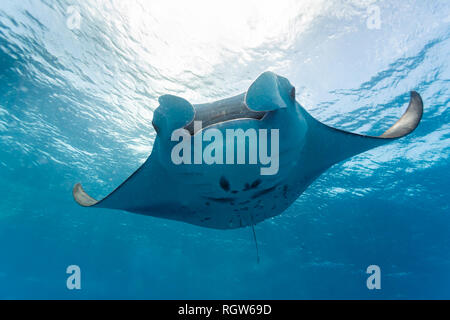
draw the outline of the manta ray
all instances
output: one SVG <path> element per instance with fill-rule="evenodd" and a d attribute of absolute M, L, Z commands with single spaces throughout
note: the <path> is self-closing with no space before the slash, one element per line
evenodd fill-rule
<path fill-rule="evenodd" d="M 314 180 L 333 165 L 355 155 L 386 144 L 413 132 L 422 118 L 423 102 L 418 92 L 411 92 L 409 105 L 402 117 L 385 132 L 379 136 L 370 136 L 349 132 L 326 125 L 313 118 L 295 99 L 295 89 L 287 79 L 271 72 L 265 72 L 256 79 L 245 93 L 229 98 L 209 103 L 193 105 L 183 98 L 171 95 L 164 95 L 159 98 L 159 107 L 155 110 L 152 123 L 157 133 L 151 154 L 142 166 L 106 197 L 98 201 L 87 194 L 79 183 L 74 186 L 73 195 L 77 203 L 85 207 L 116 209 L 144 215 L 180 221 L 208 228 L 229 229 L 251 226 L 282 213 L 303 193 Z M 271 158 L 277 160 L 277 168 L 269 174 L 262 174 L 268 163 L 243 161 L 226 162 L 217 157 L 226 153 L 229 142 L 213 147 L 203 144 L 206 140 L 226 136 L 231 129 L 244 133 L 244 138 L 231 145 L 232 152 L 247 144 L 249 130 L 254 130 L 260 139 L 264 132 L 271 132 L 271 138 L 277 135 L 276 146 L 271 144 Z M 197 157 L 200 147 L 200 153 L 210 149 L 210 156 L 217 161 L 194 162 L 190 156 Z M 179 151 L 183 161 L 173 161 L 174 149 Z M 181 137 L 186 148 L 181 152 L 179 147 Z M 249 158 L 252 146 L 248 148 L 245 160 Z M 178 132 L 179 140 L 174 139 L 174 132 Z M 202 128 L 196 127 L 195 123 L 202 123 Z M 214 132 L 206 139 L 206 132 Z M 257 145 L 262 149 L 269 146 Z"/>

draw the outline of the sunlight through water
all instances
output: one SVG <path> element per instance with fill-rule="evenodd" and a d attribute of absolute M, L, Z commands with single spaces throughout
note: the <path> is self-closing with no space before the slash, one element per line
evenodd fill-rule
<path fill-rule="evenodd" d="M 88 0 L 26 0 L 0 2 L 0 244 L 0 298 L 207 298 L 289 299 L 294 298 L 450 298 L 450 232 L 450 165 L 450 85 L 450 6 L 447 1 L 325 0 L 260 1 Z M 91 210 L 79 207 L 72 199 L 72 186 L 79 181 L 98 199 L 108 194 L 140 166 L 150 154 L 156 134 L 152 125 L 153 114 L 160 95 L 175 94 L 197 104 L 240 94 L 263 72 L 269 70 L 288 78 L 296 88 L 296 100 L 317 119 L 334 127 L 363 134 L 380 135 L 405 111 L 411 90 L 419 91 L 424 101 L 424 117 L 418 129 L 410 136 L 339 163 L 325 173 L 283 214 L 256 225 L 261 263 L 256 263 L 251 228 L 226 231 L 205 229 L 183 223 L 109 210 Z M 79 264 L 84 274 L 82 291 L 72 292 L 65 289 L 66 266 Z M 367 265 L 379 264 L 383 271 L 383 291 L 368 291 L 365 284 Z"/>

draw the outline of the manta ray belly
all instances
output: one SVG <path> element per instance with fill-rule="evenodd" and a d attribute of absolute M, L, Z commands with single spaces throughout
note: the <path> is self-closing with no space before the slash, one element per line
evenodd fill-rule
<path fill-rule="evenodd" d="M 294 144 L 291 140 L 292 133 L 288 125 L 281 128 L 281 120 L 286 124 L 290 121 L 282 116 L 274 118 L 267 118 L 263 120 L 245 119 L 217 124 L 209 128 L 222 132 L 224 137 L 227 131 L 240 130 L 246 133 L 250 129 L 260 130 L 264 129 L 279 128 L 279 140 L 270 139 L 269 150 L 279 158 L 278 168 L 275 174 L 261 175 L 261 169 L 269 166 L 260 163 L 250 164 L 248 160 L 251 152 L 256 150 L 249 139 L 243 142 L 247 161 L 237 165 L 238 149 L 242 146 L 235 143 L 233 151 L 234 155 L 233 164 L 224 162 L 211 164 L 201 163 L 187 163 L 175 164 L 166 157 L 161 158 L 161 164 L 172 179 L 177 181 L 178 188 L 174 197 L 175 202 L 190 209 L 194 213 L 187 215 L 181 210 L 177 220 L 212 228 L 224 229 L 244 227 L 255 224 L 282 212 L 297 198 L 298 194 L 293 195 L 293 188 L 289 187 L 289 181 L 296 182 L 295 176 L 298 172 L 295 159 L 302 144 L 302 138 Z M 167 156 L 174 143 L 161 144 L 160 154 Z M 190 145 L 192 155 L 189 159 L 194 159 L 195 143 L 193 138 Z M 226 158 L 228 144 L 224 142 L 221 154 Z M 205 131 L 196 132 L 195 138 L 200 138 Z M 204 144 L 201 152 L 208 148 L 208 144 Z M 302 131 L 293 125 L 297 133 Z M 278 144 L 277 149 L 273 147 L 272 143 Z"/>

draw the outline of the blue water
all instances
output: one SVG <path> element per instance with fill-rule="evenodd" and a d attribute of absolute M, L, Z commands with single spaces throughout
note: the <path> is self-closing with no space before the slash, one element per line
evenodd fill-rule
<path fill-rule="evenodd" d="M 205 299 L 228 298 L 279 299 L 338 298 L 379 299 L 450 298 L 450 107 L 450 5 L 448 1 L 319 1 L 165 1 L 4 1 L 0 1 L 0 298 L 150 298 Z M 423 96 L 425 111 L 420 127 L 408 137 L 337 164 L 320 177 L 285 213 L 255 226 L 262 261 L 257 265 L 252 232 L 249 228 L 226 231 L 205 229 L 187 224 L 110 210 L 92 210 L 78 207 L 70 195 L 73 185 L 79 181 L 97 198 L 105 196 L 136 169 L 149 156 L 155 136 L 151 121 L 160 94 L 177 94 L 195 103 L 219 99 L 243 92 L 259 74 L 269 69 L 288 78 L 297 87 L 297 99 L 313 116 L 330 125 L 354 132 L 379 135 L 403 113 L 412 89 Z M 381 268 L 381 290 L 366 289 L 366 268 L 373 263 Z M 81 267 L 81 290 L 66 289 L 66 267 L 75 264 Z"/>

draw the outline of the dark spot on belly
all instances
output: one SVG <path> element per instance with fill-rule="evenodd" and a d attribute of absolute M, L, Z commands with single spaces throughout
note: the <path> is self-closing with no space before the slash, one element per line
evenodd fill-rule
<path fill-rule="evenodd" d="M 205 202 L 205 204 L 206 206 L 210 206 L 210 202 Z"/>
<path fill-rule="evenodd" d="M 246 183 L 244 187 L 243 191 L 248 191 L 254 189 L 255 189 L 260 185 L 262 181 L 259 179 L 256 180 L 250 184 L 251 183 Z"/>
<path fill-rule="evenodd" d="M 237 194 L 239 192 L 236 190 L 231 191 L 232 194 Z"/>
<path fill-rule="evenodd" d="M 220 179 L 219 183 L 222 189 L 226 191 L 229 191 L 230 189 L 230 184 L 228 180 L 224 177 L 222 176 Z"/>
<path fill-rule="evenodd" d="M 251 188 L 254 189 L 258 187 L 261 183 L 262 181 L 259 179 L 255 180 L 251 185 Z"/>

